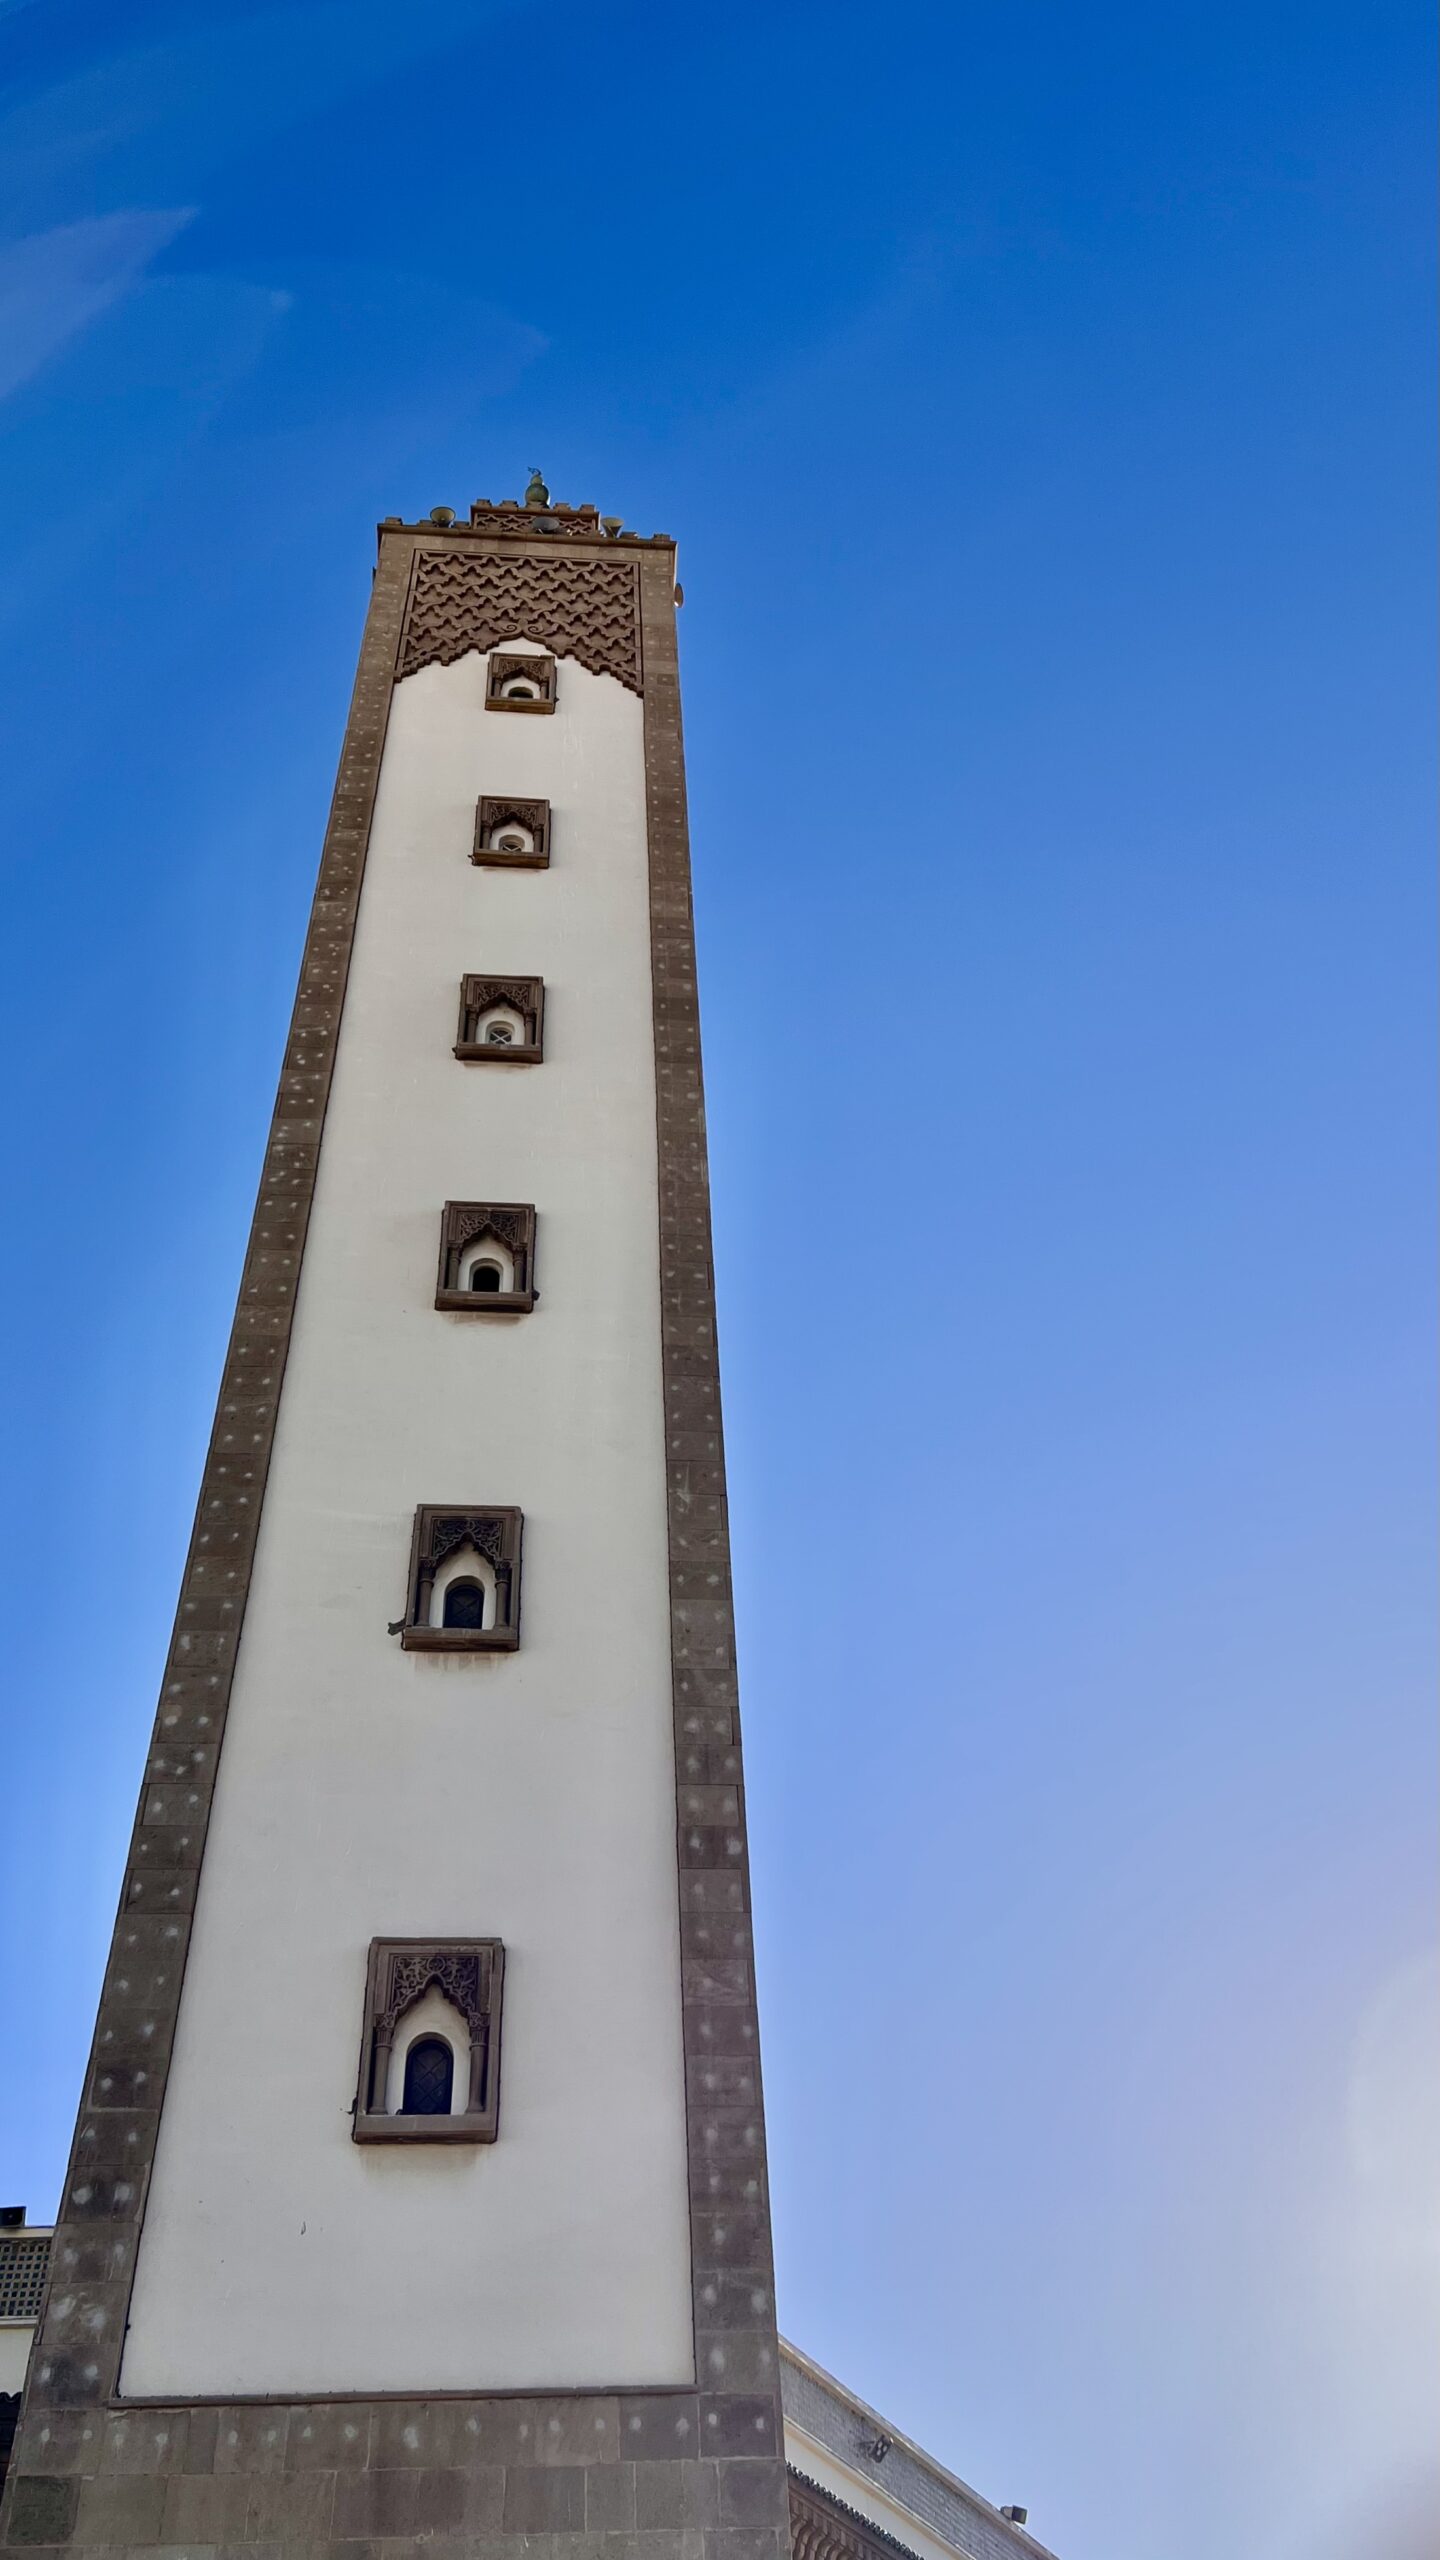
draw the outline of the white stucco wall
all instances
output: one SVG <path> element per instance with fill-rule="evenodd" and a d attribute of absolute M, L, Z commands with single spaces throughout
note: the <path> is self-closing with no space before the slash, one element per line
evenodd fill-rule
<path fill-rule="evenodd" d="M 121 2382 L 125 2395 L 406 2391 L 677 2383 L 692 2378 L 659 1333 L 654 1084 L 640 701 L 565 660 L 553 718 L 484 713 L 482 657 L 409 677 L 394 699 L 302 1283 L 138 2267 Z M 499 2141 L 492 2147 L 356 2146 L 350 2139 L 369 1939 L 427 1933 L 499 1935 L 507 1947 Z M 407 1654 L 385 1629 L 401 1613 L 414 1505 L 490 1500 L 524 1508 L 522 1647 L 497 1658 Z M 536 1202 L 540 1306 L 521 1320 L 487 1322 L 433 1308 L 440 1211 L 447 1197 Z M 545 1063 L 508 1071 L 459 1064 L 451 1055 L 463 971 L 540 973 L 546 982 Z M 552 867 L 510 874 L 468 861 L 477 795 L 510 790 L 553 803 Z"/>

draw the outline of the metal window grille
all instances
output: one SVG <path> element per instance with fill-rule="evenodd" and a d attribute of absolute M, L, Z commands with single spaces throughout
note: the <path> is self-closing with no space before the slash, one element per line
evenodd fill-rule
<path fill-rule="evenodd" d="M 47 2271 L 51 2244 L 48 2235 L 0 2236 L 0 2319 L 31 2320 L 38 2318 Z"/>

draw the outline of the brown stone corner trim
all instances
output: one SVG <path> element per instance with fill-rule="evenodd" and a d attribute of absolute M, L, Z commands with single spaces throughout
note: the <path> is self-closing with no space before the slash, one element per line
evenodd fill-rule
<path fill-rule="evenodd" d="M 667 553 L 643 557 L 640 567 L 656 1079 L 662 1363 L 687 2117 L 698 2371 L 734 2399 L 732 2450 L 784 2444 L 751 1921 L 672 563 Z M 723 2339 L 717 2334 L 717 2304 L 732 2304 Z M 782 2482 L 777 2527 L 785 2540 Z"/>

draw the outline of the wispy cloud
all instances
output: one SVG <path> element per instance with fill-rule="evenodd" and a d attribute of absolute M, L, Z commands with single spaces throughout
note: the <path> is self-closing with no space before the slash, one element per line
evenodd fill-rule
<path fill-rule="evenodd" d="M 56 33 L 53 80 L 41 76 L 0 113 L 3 218 L 8 228 L 36 229 L 83 205 L 132 202 L 152 188 L 171 199 L 209 201 L 216 175 L 271 137 L 474 32 L 477 22 L 505 12 L 483 0 L 419 0 L 403 11 L 382 0 L 284 0 L 284 6 L 253 9 L 229 0 L 211 0 L 203 11 L 177 6 L 146 41 L 126 43 L 124 26 L 107 27 L 88 59 L 69 28 Z"/>
<path fill-rule="evenodd" d="M 67 342 L 136 284 L 151 262 L 192 217 L 190 208 L 162 210 L 124 210 L 64 225 L 0 246 L 0 399 L 7 396 L 37 372 Z"/>

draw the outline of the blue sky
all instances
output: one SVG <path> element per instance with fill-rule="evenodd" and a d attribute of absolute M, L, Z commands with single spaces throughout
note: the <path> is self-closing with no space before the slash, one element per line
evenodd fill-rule
<path fill-rule="evenodd" d="M 1430 33 L 1417 5 L 1069 8 L 1053 0 L 788 9 L 299 0 L 284 9 L 13 0 L 0 14 L 0 351 L 11 1246 L 0 1267 L 13 1396 L 5 1469 L 11 1715 L 4 1747 L 7 2063 L 0 2188 L 46 2215 L 60 2177 L 246 1230 L 372 563 L 375 518 L 518 492 L 537 461 L 557 494 L 680 536 L 687 723 L 782 2325 L 1071 2560 L 1319 2560 L 1421 2549 L 1435 2309 L 1428 1557 L 1429 991 L 1426 211 Z"/>

